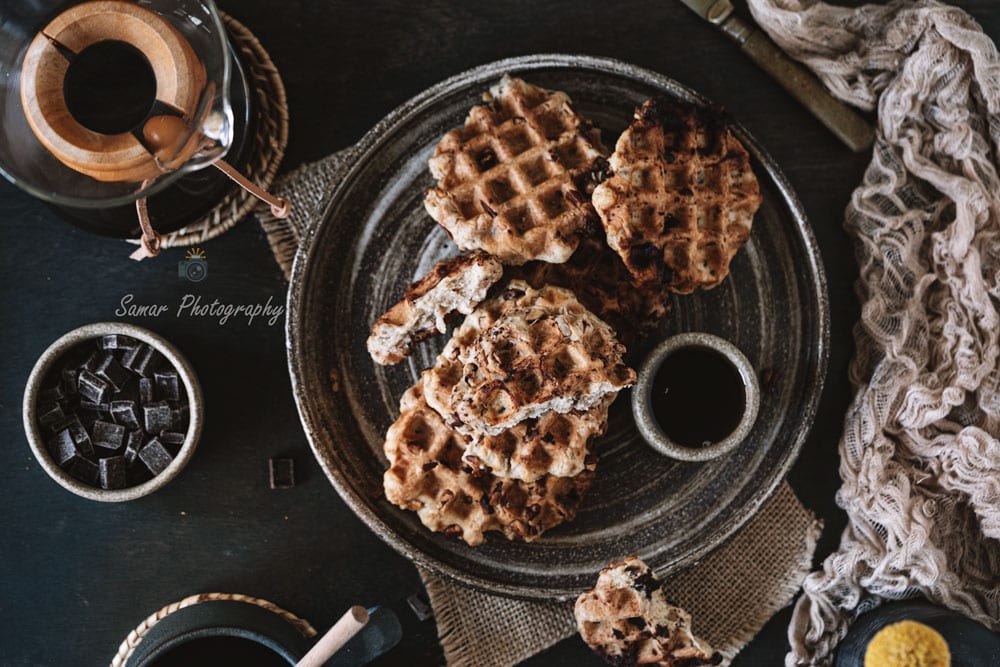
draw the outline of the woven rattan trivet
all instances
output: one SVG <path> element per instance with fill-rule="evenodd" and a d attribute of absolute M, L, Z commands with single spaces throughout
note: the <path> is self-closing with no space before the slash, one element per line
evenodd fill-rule
<path fill-rule="evenodd" d="M 316 636 L 317 632 L 307 621 L 296 616 L 290 612 L 266 600 L 239 594 L 217 593 L 204 593 L 190 596 L 168 605 L 153 613 L 128 634 L 110 663 L 110 667 L 122 667 L 126 662 L 148 631 L 161 620 L 180 609 L 205 602 L 223 600 L 244 602 L 256 605 L 281 616 L 300 631 L 305 637 L 310 638 Z"/>
<path fill-rule="evenodd" d="M 251 83 L 251 92 L 256 119 L 253 124 L 254 134 L 249 141 L 250 160 L 244 171 L 247 178 L 266 191 L 271 185 L 284 154 L 288 139 L 288 110 L 285 89 L 279 73 L 269 56 L 255 36 L 241 23 L 227 14 L 220 12 L 232 44 L 239 53 L 246 68 L 246 77 Z M 174 232 L 163 235 L 160 244 L 162 248 L 195 245 L 213 238 L 232 228 L 254 208 L 258 202 L 251 194 L 234 183 L 224 198 L 210 211 L 198 220 Z"/>

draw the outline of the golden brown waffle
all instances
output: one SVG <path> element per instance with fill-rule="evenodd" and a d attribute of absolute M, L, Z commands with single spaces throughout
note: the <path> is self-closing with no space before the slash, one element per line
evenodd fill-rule
<path fill-rule="evenodd" d="M 436 333 L 445 333 L 447 326 L 446 319 L 454 313 L 468 314 L 485 298 L 489 288 L 502 276 L 503 268 L 499 261 L 482 252 L 474 252 L 438 262 L 426 276 L 408 287 L 403 298 L 377 320 L 367 341 L 368 352 L 376 362 L 384 365 L 397 363 L 408 356 L 416 343 Z"/>
<path fill-rule="evenodd" d="M 668 603 L 661 589 L 661 584 L 646 564 L 634 555 L 601 570 L 595 588 L 580 595 L 575 604 L 575 615 L 580 635 L 588 646 L 612 665 L 627 667 L 635 665 L 655 665 L 661 667 L 694 667 L 720 664 L 722 656 L 692 634 L 690 614 Z"/>
<path fill-rule="evenodd" d="M 383 482 L 386 498 L 399 507 L 416 512 L 426 528 L 453 537 L 459 537 L 472 546 L 482 544 L 486 531 L 500 531 L 510 540 L 534 541 L 545 531 L 574 518 L 583 496 L 590 486 L 594 475 L 594 463 L 575 477 L 546 476 L 531 483 L 495 477 L 482 469 L 477 469 L 462 459 L 468 440 L 446 424 L 439 414 L 426 403 L 422 381 L 403 394 L 400 404 L 400 416 L 387 432 L 384 449 L 390 465 L 384 476 Z"/>
<path fill-rule="evenodd" d="M 471 439 L 465 450 L 464 460 L 499 477 L 531 482 L 548 475 L 559 477 L 572 477 L 584 471 L 590 459 L 593 442 L 607 430 L 608 410 L 613 399 L 613 394 L 597 406 L 586 412 L 576 411 L 565 414 L 549 412 L 537 418 L 525 420 L 495 436 L 480 436 Z"/>
<path fill-rule="evenodd" d="M 424 373 L 428 402 L 457 430 L 469 436 L 495 435 L 524 420 L 539 417 L 550 411 L 563 413 L 589 410 L 635 381 L 635 372 L 621 361 L 624 350 L 611 327 L 585 308 L 569 290 L 547 285 L 537 290 L 522 281 L 514 280 L 499 295 L 484 302 L 465 319 L 437 359 L 435 366 Z"/>
<path fill-rule="evenodd" d="M 636 110 L 634 122 L 620 137 L 610 161 L 613 176 L 596 188 L 592 200 L 606 230 L 609 245 L 620 255 L 637 285 L 662 284 L 681 294 L 718 285 L 728 274 L 730 262 L 749 237 L 754 214 L 762 202 L 759 185 L 753 173 L 747 151 L 727 127 L 719 111 L 677 102 L 650 99 Z"/>
<path fill-rule="evenodd" d="M 618 254 L 607 245 L 602 229 L 582 239 L 578 248 L 567 262 L 559 264 L 535 261 L 519 267 L 507 267 L 506 276 L 523 279 L 537 289 L 547 284 L 570 289 L 583 305 L 611 325 L 617 333 L 619 340 L 628 346 L 640 337 L 650 332 L 669 312 L 670 298 L 668 290 L 654 282 L 640 287 L 632 285 L 630 274 Z"/>
<path fill-rule="evenodd" d="M 430 215 L 449 232 L 456 244 L 464 250 L 482 249 L 507 264 L 519 264 L 535 259 L 559 263 L 567 260 L 577 246 L 580 231 L 598 222 L 589 198 L 606 167 L 607 151 L 600 141 L 600 131 L 573 109 L 569 97 L 563 92 L 546 90 L 507 75 L 484 98 L 488 104 L 473 107 L 464 126 L 448 132 L 439 143 L 428 165 L 439 185 L 426 193 L 425 206 Z"/>

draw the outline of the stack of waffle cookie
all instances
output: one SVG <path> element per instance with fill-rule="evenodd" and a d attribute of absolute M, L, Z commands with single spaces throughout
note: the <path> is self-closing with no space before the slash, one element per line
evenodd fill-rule
<path fill-rule="evenodd" d="M 467 255 L 443 261 L 407 290 L 403 300 L 375 321 L 367 347 L 374 361 L 385 364 L 399 363 L 424 337 L 445 332 L 452 316 L 466 315 L 433 366 L 401 398 L 399 419 L 388 429 L 383 449 L 390 465 L 383 479 L 387 500 L 415 512 L 429 529 L 479 545 L 490 530 L 527 542 L 574 516 L 597 468 L 593 442 L 606 431 L 609 407 L 621 389 L 633 383 L 636 373 L 623 362 L 625 348 L 668 314 L 668 293 L 714 287 L 726 276 L 731 259 L 746 240 L 761 195 L 746 152 L 714 111 L 667 102 L 646 102 L 609 157 L 596 127 L 575 110 L 569 96 L 505 76 L 469 114 L 465 124 L 444 135 L 428 164 L 437 184 L 426 192 L 425 208 Z"/>

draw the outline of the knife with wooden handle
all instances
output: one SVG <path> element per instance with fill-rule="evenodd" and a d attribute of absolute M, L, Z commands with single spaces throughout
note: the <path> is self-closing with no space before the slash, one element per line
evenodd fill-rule
<path fill-rule="evenodd" d="M 752 24 L 735 15 L 732 0 L 680 0 L 702 18 L 715 25 L 740 46 L 743 51 L 818 119 L 846 145 L 855 152 L 865 151 L 871 147 L 874 141 L 874 129 L 861 115 L 828 93 L 817 78 L 801 65 L 791 59 L 762 32 L 755 29 Z"/>

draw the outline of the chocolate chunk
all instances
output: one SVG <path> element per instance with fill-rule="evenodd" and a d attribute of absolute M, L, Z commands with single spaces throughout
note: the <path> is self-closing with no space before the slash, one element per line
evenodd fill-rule
<path fill-rule="evenodd" d="M 90 351 L 83 361 L 80 365 L 80 370 L 86 370 L 92 373 L 96 372 L 101 358 L 97 351 Z"/>
<path fill-rule="evenodd" d="M 105 403 L 110 394 L 111 388 L 110 384 L 105 380 L 86 369 L 82 369 L 78 375 L 78 390 L 82 400 L 96 404 Z"/>
<path fill-rule="evenodd" d="M 76 457 L 69 466 L 67 470 L 71 475 L 88 484 L 95 487 L 99 486 L 100 479 L 99 466 L 86 458 Z"/>
<path fill-rule="evenodd" d="M 295 486 L 294 467 L 294 461 L 289 458 L 273 457 L 269 459 L 269 469 L 270 485 L 271 489 L 276 489 L 291 488 Z"/>
<path fill-rule="evenodd" d="M 127 484 L 126 472 L 127 468 L 126 461 L 123 456 L 116 456 L 112 457 L 99 459 L 99 475 L 101 488 L 106 489 L 119 489 L 124 488 Z"/>
<path fill-rule="evenodd" d="M 78 453 L 83 456 L 90 457 L 94 457 L 94 450 L 92 441 L 88 432 L 84 425 L 76 415 L 71 415 L 65 420 L 64 424 L 77 448 Z"/>
<path fill-rule="evenodd" d="M 165 401 L 158 402 L 143 406 L 143 411 L 145 430 L 149 433 L 159 433 L 172 428 L 172 415 L 170 405 Z"/>
<path fill-rule="evenodd" d="M 92 429 L 92 437 L 95 445 L 106 449 L 116 450 L 121 447 L 124 441 L 125 431 L 125 427 L 121 425 L 101 420 L 96 420 Z"/>
<path fill-rule="evenodd" d="M 134 372 L 144 377 L 150 377 L 160 365 L 160 355 L 152 348 L 146 345 L 140 345 L 137 352 L 131 360 L 131 364 L 127 367 Z"/>
<path fill-rule="evenodd" d="M 180 386 L 178 374 L 174 370 L 168 371 L 159 371 L 154 373 L 154 377 L 157 397 L 161 400 L 176 401 L 180 400 Z"/>
<path fill-rule="evenodd" d="M 159 436 L 160 441 L 167 445 L 182 446 L 187 436 L 184 433 L 172 431 L 162 431 Z"/>
<path fill-rule="evenodd" d="M 136 340 L 128 336 L 117 334 L 109 334 L 101 337 L 99 344 L 102 350 L 110 351 L 123 350 L 133 348 L 139 343 Z"/>
<path fill-rule="evenodd" d="M 67 397 L 72 397 L 78 394 L 78 377 L 79 369 L 68 366 L 62 370 L 61 374 L 63 391 Z"/>
<path fill-rule="evenodd" d="M 68 428 L 66 428 L 56 433 L 48 443 L 50 451 L 59 465 L 65 468 L 78 454 L 77 447 Z"/>
<path fill-rule="evenodd" d="M 182 432 L 186 431 L 189 420 L 189 410 L 188 406 L 183 406 L 171 409 L 171 429 Z"/>
<path fill-rule="evenodd" d="M 108 382 L 117 391 L 122 389 L 131 376 L 128 370 L 120 364 L 113 354 L 107 353 L 102 359 L 95 374 Z"/>
<path fill-rule="evenodd" d="M 139 395 L 139 402 L 144 405 L 155 402 L 154 401 L 153 380 L 147 378 L 140 378 L 138 383 Z"/>
<path fill-rule="evenodd" d="M 135 402 L 131 400 L 118 400 L 110 402 L 111 415 L 115 422 L 130 429 L 137 429 L 141 426 L 139 421 L 137 407 Z"/>
<path fill-rule="evenodd" d="M 99 415 L 110 416 L 110 403 L 96 403 L 88 401 L 81 401 L 79 405 L 80 410 L 95 413 Z"/>
<path fill-rule="evenodd" d="M 124 457 L 127 464 L 131 466 L 135 461 L 139 451 L 142 447 L 144 443 L 144 433 L 140 430 L 133 430 L 128 433 L 126 448 L 124 453 Z"/>
<path fill-rule="evenodd" d="M 66 415 L 60 405 L 55 403 L 50 403 L 39 407 L 37 421 L 43 426 L 47 428 L 50 432 L 55 433 L 61 429 L 66 418 Z"/>
<path fill-rule="evenodd" d="M 39 399 L 52 402 L 61 402 L 66 399 L 66 395 L 61 384 L 57 384 L 50 387 L 43 389 L 39 392 Z"/>
<path fill-rule="evenodd" d="M 154 438 L 139 450 L 138 457 L 145 465 L 153 475 L 157 475 L 164 471 L 170 464 L 173 460 L 173 458 L 163 445 L 157 438 Z"/>

